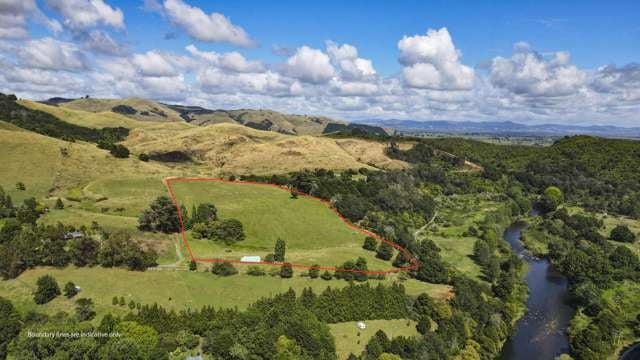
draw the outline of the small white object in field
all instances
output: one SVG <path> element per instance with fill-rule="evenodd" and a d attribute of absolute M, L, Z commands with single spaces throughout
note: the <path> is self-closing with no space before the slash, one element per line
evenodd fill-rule
<path fill-rule="evenodd" d="M 261 262 L 261 257 L 259 256 L 244 256 L 239 260 L 242 262 Z"/>

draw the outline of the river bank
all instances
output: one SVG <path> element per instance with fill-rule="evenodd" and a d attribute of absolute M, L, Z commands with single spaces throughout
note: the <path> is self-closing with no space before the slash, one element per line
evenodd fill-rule
<path fill-rule="evenodd" d="M 566 302 L 568 296 L 567 279 L 561 274 L 554 270 L 548 259 L 532 257 L 520 241 L 522 234 L 522 230 L 526 228 L 526 224 L 522 222 L 516 222 L 505 231 L 504 238 L 510 245 L 513 251 L 527 263 L 528 269 L 525 279 L 529 289 L 529 296 L 527 300 L 527 312 L 516 324 L 516 332 L 505 342 L 500 358 L 502 360 L 530 360 L 551 359 L 569 351 L 569 346 L 566 331 L 575 311 Z"/>

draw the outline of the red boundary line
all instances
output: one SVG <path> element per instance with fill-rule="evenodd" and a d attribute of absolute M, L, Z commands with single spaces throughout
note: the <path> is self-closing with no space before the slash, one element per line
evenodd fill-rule
<path fill-rule="evenodd" d="M 224 262 L 246 264 L 254 264 L 276 266 L 282 266 L 288 263 L 261 262 L 246 262 L 238 260 L 216 259 L 211 259 L 197 258 L 193 254 L 186 236 L 183 219 L 180 207 L 172 187 L 172 182 L 182 182 L 205 181 L 229 183 L 241 185 L 254 185 L 274 187 L 288 192 L 292 190 L 284 186 L 268 183 L 255 182 L 249 181 L 229 180 L 218 178 L 209 178 L 195 177 L 183 178 L 178 177 L 174 178 L 166 178 L 164 181 L 172 201 L 177 209 L 183 242 L 187 249 L 192 260 L 198 262 L 215 263 L 220 262 Z M 341 269 L 334 267 L 329 267 L 295 264 L 289 263 L 292 267 L 309 269 L 314 268 L 333 271 L 372 274 L 379 274 L 394 273 L 406 270 L 416 269 L 418 266 L 418 261 L 408 250 L 370 231 L 355 225 L 345 218 L 331 205 L 329 201 L 298 191 L 298 195 L 319 201 L 329 208 L 347 225 L 352 229 L 386 243 L 404 253 L 405 258 L 412 264 L 409 266 L 382 271 L 370 271 Z"/>

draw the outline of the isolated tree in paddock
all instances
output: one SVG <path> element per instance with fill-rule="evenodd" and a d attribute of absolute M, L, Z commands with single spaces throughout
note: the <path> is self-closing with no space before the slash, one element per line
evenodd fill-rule
<path fill-rule="evenodd" d="M 622 242 L 631 243 L 636 240 L 636 235 L 625 225 L 619 225 L 610 231 L 610 239 L 615 241 Z"/>
<path fill-rule="evenodd" d="M 24 183 L 22 182 L 17 182 L 16 185 L 16 189 L 20 191 L 25 191 L 26 189 L 26 187 Z"/>
<path fill-rule="evenodd" d="M 189 269 L 190 271 L 194 271 L 197 270 L 197 263 L 193 260 L 191 260 L 189 265 Z"/>
<path fill-rule="evenodd" d="M 214 240 L 218 240 L 222 241 L 226 244 L 232 244 L 244 240 L 246 236 L 244 232 L 242 224 L 239 220 L 235 219 L 226 219 L 218 221 L 210 222 L 208 228 L 209 226 L 209 237 Z"/>
<path fill-rule="evenodd" d="M 61 294 L 61 292 L 57 282 L 52 276 L 48 275 L 43 276 L 39 277 L 36 283 L 37 288 L 34 294 L 34 300 L 36 304 L 44 304 L 52 300 L 57 296 Z"/>
<path fill-rule="evenodd" d="M 283 278 L 291 278 L 293 275 L 293 270 L 291 264 L 287 263 L 286 263 L 281 267 L 280 272 L 280 276 Z"/>
<path fill-rule="evenodd" d="M 376 239 L 370 236 L 367 236 L 365 239 L 363 246 L 363 249 L 371 251 L 376 251 L 378 245 Z"/>
<path fill-rule="evenodd" d="M 276 242 L 274 249 L 274 261 L 279 262 L 283 262 L 285 259 L 286 245 L 285 241 L 279 238 Z"/>
<path fill-rule="evenodd" d="M 178 214 L 176 207 L 168 197 L 164 196 L 160 196 L 151 202 L 150 208 L 146 210 L 140 215 L 138 228 L 143 231 L 158 231 L 166 233 L 171 233 L 180 231 L 180 226 Z"/>
<path fill-rule="evenodd" d="M 64 288 L 63 290 L 64 296 L 68 298 L 72 298 L 74 296 L 78 293 L 76 286 L 73 282 L 70 281 L 66 283 Z"/>
<path fill-rule="evenodd" d="M 76 301 L 76 315 L 79 321 L 89 321 L 95 317 L 96 313 L 94 309 L 94 305 L 92 300 L 88 298 L 81 298 Z"/>
<path fill-rule="evenodd" d="M 20 316 L 10 301 L 0 296 L 0 359 L 5 359 L 7 355 L 7 348 L 9 344 L 19 333 L 21 329 L 21 321 Z"/>
<path fill-rule="evenodd" d="M 56 202 L 54 206 L 55 209 L 64 209 L 64 204 L 62 200 L 60 199 L 62 198 L 57 198 Z"/>
<path fill-rule="evenodd" d="M 376 257 L 377 257 L 383 260 L 389 260 L 392 258 L 393 254 L 393 247 L 389 244 L 385 242 L 381 242 L 377 250 Z"/>

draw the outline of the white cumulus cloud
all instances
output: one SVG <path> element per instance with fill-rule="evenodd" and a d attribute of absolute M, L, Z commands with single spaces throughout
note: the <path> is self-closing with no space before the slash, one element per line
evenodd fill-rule
<path fill-rule="evenodd" d="M 216 13 L 207 14 L 198 7 L 191 6 L 180 0 L 165 0 L 164 5 L 165 13 L 174 24 L 184 29 L 192 38 L 207 42 L 222 42 L 231 44 L 242 47 L 252 47 L 256 45 L 254 41 L 250 38 L 243 28 L 236 25 L 232 24 L 230 20 L 222 14 Z"/>
<path fill-rule="evenodd" d="M 428 30 L 427 35 L 404 36 L 398 43 L 400 54 L 399 61 L 404 65 L 403 74 L 404 79 L 408 86 L 416 88 L 439 90 L 468 90 L 473 87 L 475 75 L 473 69 L 460 62 L 460 51 L 456 49 L 446 27 L 439 30 Z"/>
<path fill-rule="evenodd" d="M 105 25 L 120 29 L 125 29 L 123 12 L 118 8 L 113 8 L 102 0 L 46 0 L 46 4 L 55 11 L 64 17 L 64 24 L 69 27 L 76 30 L 85 29 L 101 25 Z"/>
<path fill-rule="evenodd" d="M 39 9 L 35 0 L 0 0 L 0 38 L 15 39 L 23 39 L 28 37 L 27 20 L 31 18 L 40 23 L 46 26 L 52 31 L 57 33 L 62 30 L 62 26 L 56 20 L 47 18 Z"/>
<path fill-rule="evenodd" d="M 82 52 L 75 44 L 59 41 L 49 37 L 29 41 L 23 48 L 18 51 L 18 55 L 24 65 L 35 68 L 55 70 L 77 71 L 84 70 L 88 68 L 86 57 Z"/>
<path fill-rule="evenodd" d="M 293 77 L 305 82 L 314 83 L 325 83 L 331 79 L 335 74 L 335 70 L 332 65 L 329 56 L 320 50 L 311 48 L 306 46 L 301 46 L 293 56 L 289 57 L 286 63 L 288 73 Z"/>
<path fill-rule="evenodd" d="M 376 73 L 371 60 L 358 57 L 358 52 L 356 47 L 346 44 L 339 46 L 335 43 L 331 41 L 327 41 L 327 52 L 331 58 L 339 67 L 344 78 L 354 80 L 360 80 L 373 77 Z"/>
<path fill-rule="evenodd" d="M 546 58 L 532 49 L 527 43 L 519 42 L 514 47 L 514 54 L 509 58 L 497 57 L 492 60 L 489 69 L 489 79 L 494 86 L 505 89 L 522 96 L 547 97 L 565 96 L 574 94 L 585 85 L 588 74 L 569 63 L 570 57 L 567 52 L 555 52 L 551 58 Z"/>

